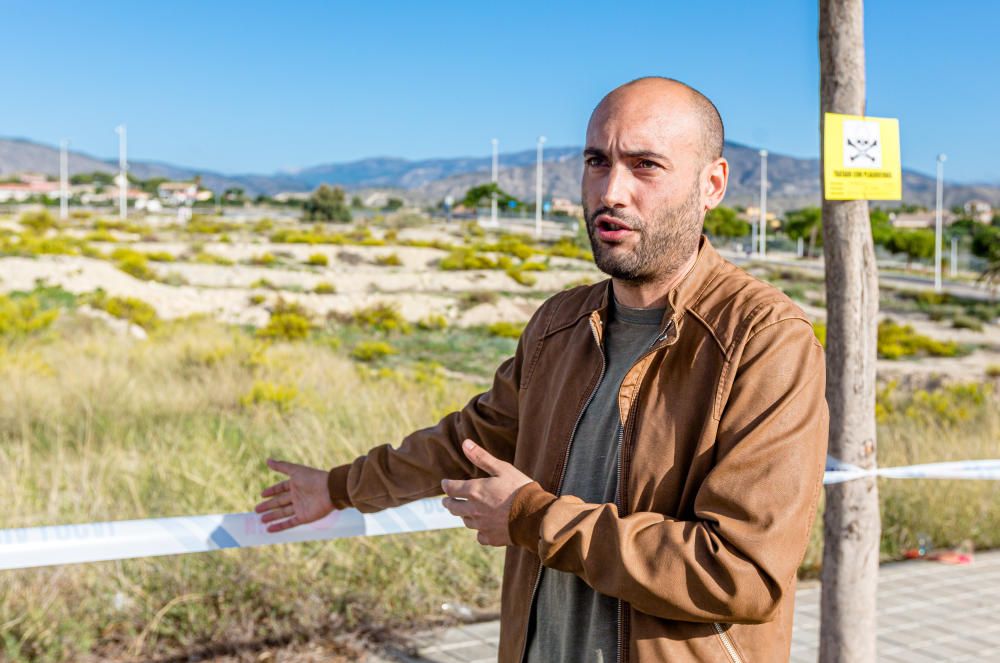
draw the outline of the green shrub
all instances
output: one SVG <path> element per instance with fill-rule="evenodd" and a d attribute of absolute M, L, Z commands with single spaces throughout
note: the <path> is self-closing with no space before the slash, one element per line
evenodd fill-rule
<path fill-rule="evenodd" d="M 277 231 L 270 236 L 270 241 L 274 243 L 307 244 L 311 245 L 322 244 L 330 244 L 341 245 L 347 243 L 347 238 L 342 234 L 338 233 L 334 234 L 324 233 L 316 231 L 305 231 L 289 229 L 286 229 Z"/>
<path fill-rule="evenodd" d="M 825 348 L 826 344 L 827 328 L 825 323 L 821 322 L 814 322 L 812 326 L 815 334 L 821 345 Z"/>
<path fill-rule="evenodd" d="M 141 299 L 133 297 L 108 297 L 103 291 L 99 290 L 84 301 L 94 308 L 102 310 L 115 317 L 137 325 L 148 331 L 155 329 L 160 325 L 160 320 L 154 307 Z"/>
<path fill-rule="evenodd" d="M 448 324 L 447 318 L 445 316 L 438 314 L 430 314 L 420 320 L 417 324 L 418 328 L 425 330 L 442 330 L 447 328 Z"/>
<path fill-rule="evenodd" d="M 961 354 L 961 348 L 954 341 L 941 341 L 916 333 L 910 325 L 900 325 L 889 319 L 885 319 L 878 324 L 878 353 L 880 357 L 887 359 L 895 359 L 908 356 L 921 355 L 927 355 L 941 357 L 953 357 Z"/>
<path fill-rule="evenodd" d="M 22 226 L 31 230 L 37 233 L 43 233 L 48 230 L 58 227 L 56 220 L 48 210 L 43 209 L 36 211 L 29 211 L 22 213 L 19 218 L 19 222 Z"/>
<path fill-rule="evenodd" d="M 384 255 L 375 257 L 375 263 L 384 266 L 400 266 L 403 264 L 396 252 Z"/>
<path fill-rule="evenodd" d="M 175 262 L 175 256 L 168 252 L 164 251 L 152 251 L 145 254 L 148 260 L 156 262 Z"/>
<path fill-rule="evenodd" d="M 487 256 L 476 253 L 473 249 L 465 248 L 457 248 L 439 261 L 438 265 L 440 269 L 449 271 L 460 270 L 471 270 L 496 269 L 498 265 L 496 261 Z"/>
<path fill-rule="evenodd" d="M 352 351 L 351 356 L 359 361 L 370 362 L 378 360 L 397 352 L 391 345 L 383 341 L 362 341 L 356 345 Z"/>
<path fill-rule="evenodd" d="M 591 261 L 593 258 L 592 252 L 588 249 L 582 247 L 567 239 L 561 239 L 547 249 L 547 253 L 552 256 L 556 256 Z"/>
<path fill-rule="evenodd" d="M 255 222 L 251 228 L 252 232 L 257 233 L 263 233 L 270 232 L 274 226 L 274 220 L 265 217 Z"/>
<path fill-rule="evenodd" d="M 58 315 L 58 309 L 42 310 L 39 299 L 33 295 L 15 298 L 5 295 L 0 295 L 0 337 L 17 337 L 29 335 L 49 327 Z"/>
<path fill-rule="evenodd" d="M 254 382 L 250 390 L 240 398 L 241 405 L 247 407 L 265 405 L 271 405 L 283 412 L 290 411 L 298 395 L 298 391 L 295 386 L 279 384 L 267 381 L 258 380 Z"/>
<path fill-rule="evenodd" d="M 546 271 L 550 268 L 548 262 L 534 261 L 525 261 L 517 268 L 522 271 Z"/>
<path fill-rule="evenodd" d="M 204 251 L 199 250 L 193 254 L 192 259 L 194 262 L 202 264 L 213 264 L 217 265 L 230 266 L 234 264 L 232 260 L 221 256 Z"/>
<path fill-rule="evenodd" d="M 254 281 L 250 284 L 249 288 L 257 288 L 274 290 L 278 289 L 277 286 L 267 279 L 262 278 Z"/>
<path fill-rule="evenodd" d="M 336 293 L 336 288 L 333 283 L 325 282 L 317 283 L 313 290 L 314 294 L 332 294 Z"/>
<path fill-rule="evenodd" d="M 114 262 L 116 267 L 122 271 L 136 278 L 143 280 L 151 280 L 155 278 L 156 274 L 149 266 L 147 256 L 140 252 L 127 248 L 116 248 L 111 254 L 111 258 Z"/>
<path fill-rule="evenodd" d="M 85 238 L 87 241 L 98 242 L 114 242 L 118 240 L 111 232 L 106 229 L 98 229 L 87 234 Z"/>
<path fill-rule="evenodd" d="M 892 381 L 877 391 L 876 418 L 881 424 L 900 420 L 930 426 L 939 426 L 943 423 L 953 424 L 969 420 L 988 403 L 993 393 L 993 385 L 976 382 L 947 384 L 932 390 L 918 389 L 908 392 L 898 391 L 898 382 Z"/>
<path fill-rule="evenodd" d="M 312 327 L 311 317 L 308 311 L 299 304 L 278 299 L 271 313 L 270 318 L 267 325 L 256 332 L 258 337 L 274 340 L 286 340 L 291 341 L 303 339 L 307 337 Z"/>
<path fill-rule="evenodd" d="M 952 327 L 956 329 L 967 329 L 979 332 L 983 331 L 983 322 L 977 318 L 965 315 L 956 315 L 952 321 Z"/>
<path fill-rule="evenodd" d="M 489 251 L 496 252 L 516 257 L 522 260 L 526 260 L 539 251 L 531 246 L 532 240 L 526 236 L 513 234 L 508 234 L 500 237 L 495 243 L 482 245 L 477 247 L 480 251 Z"/>
<path fill-rule="evenodd" d="M 322 253 L 314 253 L 309 256 L 306 262 L 308 265 L 315 266 L 327 266 L 329 262 L 327 255 Z"/>
<path fill-rule="evenodd" d="M 277 258 L 272 254 L 266 251 L 265 253 L 255 256 L 250 259 L 250 264 L 261 266 L 271 266 L 277 262 Z"/>
<path fill-rule="evenodd" d="M 991 364 L 986 367 L 985 372 L 986 376 L 992 378 L 1000 378 L 1000 364 Z"/>
<path fill-rule="evenodd" d="M 514 323 L 506 321 L 501 321 L 489 325 L 487 329 L 491 335 L 505 338 L 518 339 L 526 326 L 522 323 Z"/>
<path fill-rule="evenodd" d="M 482 304 L 494 304 L 499 300 L 499 296 L 497 292 L 486 290 L 478 290 L 474 291 L 469 291 L 461 293 L 458 298 L 459 309 L 466 310 Z"/>
<path fill-rule="evenodd" d="M 360 326 L 384 333 L 389 333 L 397 331 L 404 334 L 410 333 L 411 329 L 410 325 L 402 316 L 395 305 L 387 303 L 379 303 L 372 306 L 359 309 L 353 313 L 353 321 Z"/>
<path fill-rule="evenodd" d="M 259 294 L 253 294 L 248 297 L 248 303 L 253 306 L 258 306 L 262 304 L 266 301 L 266 296 Z"/>
<path fill-rule="evenodd" d="M 514 267 L 506 269 L 506 274 L 518 283 L 524 286 L 530 287 L 535 285 L 537 281 L 536 277 L 530 274 L 523 272 L 520 268 Z"/>

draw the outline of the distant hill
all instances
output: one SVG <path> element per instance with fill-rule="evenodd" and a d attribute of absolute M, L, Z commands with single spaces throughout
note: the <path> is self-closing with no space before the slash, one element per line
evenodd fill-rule
<path fill-rule="evenodd" d="M 394 189 L 417 203 L 436 203 L 449 194 L 459 199 L 469 187 L 489 180 L 491 165 L 490 156 L 415 160 L 387 157 L 378 157 L 342 163 L 323 164 L 295 171 L 270 174 L 224 174 L 208 170 L 147 161 L 130 162 L 130 171 L 142 179 L 158 176 L 184 180 L 200 174 L 204 185 L 215 190 L 241 186 L 250 195 L 264 194 L 271 195 L 284 191 L 309 191 L 323 183 L 339 185 L 350 190 Z M 773 153 L 768 156 L 769 206 L 778 211 L 819 204 L 819 165 L 817 159 L 802 159 Z M 0 138 L 0 176 L 27 171 L 58 175 L 58 148 L 28 140 Z M 724 152 L 732 167 L 726 203 L 730 205 L 755 205 L 759 190 L 760 162 L 757 149 L 727 141 Z M 554 147 L 545 149 L 545 194 L 579 201 L 582 166 L 581 147 Z M 535 150 L 500 155 L 499 186 L 520 198 L 534 200 Z M 945 204 L 950 207 L 978 197 L 1000 208 L 1000 186 L 946 183 Z M 931 176 L 904 170 L 904 202 L 929 206 L 934 205 L 935 181 Z M 69 172 L 117 171 L 117 162 L 70 151 Z"/>

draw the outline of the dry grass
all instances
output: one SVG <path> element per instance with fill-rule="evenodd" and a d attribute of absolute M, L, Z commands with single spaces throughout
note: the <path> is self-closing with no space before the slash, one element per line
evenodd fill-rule
<path fill-rule="evenodd" d="M 461 405 L 474 392 L 471 385 L 452 380 L 414 384 L 389 372 L 384 379 L 317 344 L 266 344 L 206 320 L 168 325 L 144 343 L 113 337 L 100 325 L 64 315 L 58 337 L 20 341 L 3 349 L 0 377 L 0 479 L 7 488 L 0 528 L 250 510 L 260 489 L 273 480 L 262 461 L 270 455 L 323 467 L 348 460 L 377 444 L 398 441 L 406 432 L 433 423 L 438 415 Z M 213 553 L 0 573 L 0 660 L 76 660 L 84 651 L 143 657 L 231 639 L 300 638 L 369 623 L 395 623 L 435 614 L 442 600 L 491 607 L 497 602 L 501 555 L 478 546 L 466 531 L 454 531 Z M 279 386 L 262 392 L 294 395 L 293 406 L 253 396 L 262 384 Z"/>
<path fill-rule="evenodd" d="M 6 488 L 0 528 L 250 510 L 260 489 L 274 480 L 262 463 L 269 455 L 323 467 L 346 461 L 375 445 L 398 440 L 461 405 L 477 390 L 473 383 L 442 377 L 437 369 L 398 363 L 394 369 L 361 367 L 330 342 L 268 342 L 247 332 L 202 319 L 162 323 L 145 342 L 115 336 L 100 322 L 64 310 L 51 328 L 0 343 L 0 480 Z M 442 602 L 458 602 L 489 610 L 497 608 L 503 554 L 478 546 L 468 531 L 456 531 L 315 543 L 0 573 L 0 661 L 68 661 L 90 656 L 142 659 L 195 650 L 212 642 L 299 641 L 312 637 L 435 618 Z M 1000 412 L 992 389 L 976 386 L 922 392 L 884 391 L 880 400 L 880 462 L 883 466 L 996 456 Z M 979 547 L 1000 547 L 1000 483 L 986 482 L 881 480 L 884 558 L 895 558 L 924 532 L 940 547 L 970 539 Z M 814 575 L 821 557 L 819 519 L 801 572 Z M 426 332 L 426 342 L 447 332 Z M 403 345 L 400 358 L 413 354 Z"/>

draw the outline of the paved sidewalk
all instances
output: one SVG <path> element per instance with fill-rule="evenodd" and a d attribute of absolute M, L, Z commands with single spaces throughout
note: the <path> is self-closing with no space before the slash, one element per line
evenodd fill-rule
<path fill-rule="evenodd" d="M 1000 621 L 995 614 L 1000 607 L 1000 551 L 976 554 L 974 563 L 966 566 L 953 566 L 920 560 L 882 565 L 879 579 L 878 660 L 882 663 L 899 663 L 950 662 L 1000 660 Z M 396 660 L 407 663 L 485 663 L 495 661 L 499 635 L 499 623 L 494 621 L 417 634 L 413 640 L 417 656 L 399 655 Z M 791 659 L 793 663 L 816 663 L 818 649 L 820 585 L 814 582 L 800 586 L 797 595 Z"/>

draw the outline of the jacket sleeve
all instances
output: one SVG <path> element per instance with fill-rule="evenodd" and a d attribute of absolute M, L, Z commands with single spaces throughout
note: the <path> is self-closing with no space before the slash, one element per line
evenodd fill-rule
<path fill-rule="evenodd" d="M 576 574 L 600 593 L 625 600 L 637 610 L 667 619 L 708 622 L 759 623 L 772 619 L 803 558 L 816 511 L 826 456 L 828 425 L 823 351 L 804 318 L 786 319 L 754 331 L 744 347 L 716 435 L 716 460 L 693 501 L 695 520 L 677 520 L 656 512 L 637 512 L 621 517 L 614 504 L 589 504 L 571 496 L 556 497 L 535 483 L 522 487 L 514 496 L 509 523 L 511 541 L 537 554 L 545 566 Z"/>
<path fill-rule="evenodd" d="M 398 448 L 388 444 L 377 446 L 351 463 L 335 467 L 328 473 L 328 489 L 335 508 L 355 507 L 363 512 L 373 512 L 426 497 L 442 494 L 440 483 L 442 479 L 464 479 L 485 477 L 486 473 L 474 466 L 461 450 L 461 442 L 467 438 L 472 439 L 495 456 L 509 462 L 513 460 L 518 427 L 518 395 L 527 348 L 533 347 L 541 307 L 529 322 L 519 340 L 514 356 L 507 359 L 496 370 L 491 389 L 474 397 L 460 410 L 447 415 L 435 425 L 412 433 L 403 439 Z"/>

